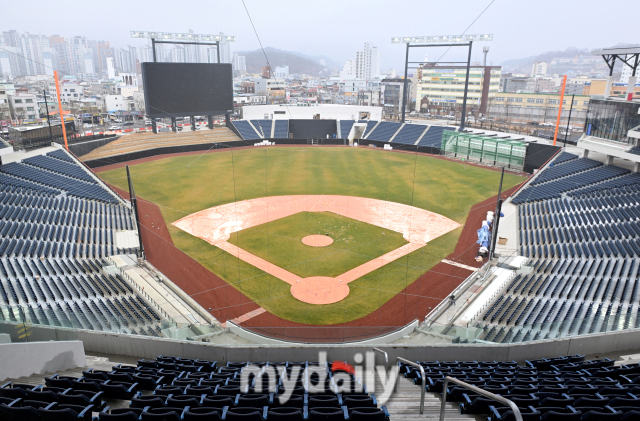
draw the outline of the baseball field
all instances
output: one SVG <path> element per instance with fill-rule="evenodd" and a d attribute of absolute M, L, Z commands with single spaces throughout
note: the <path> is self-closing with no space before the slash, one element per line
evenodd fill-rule
<path fill-rule="evenodd" d="M 172 224 L 176 221 L 210 208 L 264 197 L 300 195 L 334 195 L 369 198 L 406 205 L 432 212 L 463 225 L 473 205 L 497 194 L 500 172 L 430 156 L 360 148 L 302 147 L 274 147 L 241 149 L 166 158 L 129 166 L 138 198 L 156 204 L 160 209 L 174 245 L 268 311 L 284 319 L 299 323 L 328 325 L 346 322 L 363 317 L 377 309 L 452 252 L 462 231 L 459 227 L 428 241 L 425 245 L 350 282 L 348 295 L 338 303 L 317 305 L 298 300 L 290 292 L 291 285 L 232 254 Z M 228 243 L 300 277 L 337 276 L 408 243 L 400 232 L 327 211 L 309 212 L 305 211 L 247 228 L 230 230 Z M 127 191 L 126 169 L 119 168 L 98 173 L 105 181 Z M 309 235 L 325 235 L 335 240 L 328 247 L 309 247 L 300 240 Z M 525 181 L 519 176 L 505 173 L 504 190 Z"/>

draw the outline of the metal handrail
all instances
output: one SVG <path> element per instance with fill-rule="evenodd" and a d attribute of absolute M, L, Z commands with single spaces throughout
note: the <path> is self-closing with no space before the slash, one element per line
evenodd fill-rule
<path fill-rule="evenodd" d="M 472 385 L 446 375 L 443 385 L 442 400 L 439 420 L 442 421 L 444 420 L 446 400 L 447 396 L 447 387 L 449 382 L 453 383 L 466 388 L 478 394 L 489 398 L 501 403 L 508 405 L 513 412 L 516 421 L 523 421 L 523 418 L 519 409 L 514 402 L 503 397 L 484 390 Z"/>
<path fill-rule="evenodd" d="M 385 369 L 389 370 L 388 355 L 386 352 L 374 347 L 373 350 L 381 353 L 384 354 L 385 360 Z"/>
<path fill-rule="evenodd" d="M 396 362 L 400 361 L 406 364 L 419 368 L 420 370 L 422 382 L 421 391 L 420 414 L 423 414 L 424 410 L 425 391 L 426 387 L 426 382 L 424 368 L 420 365 L 416 363 L 400 357 L 396 357 Z M 522 419 L 518 420 L 522 421 Z M 396 383 L 397 386 L 397 380 Z"/>

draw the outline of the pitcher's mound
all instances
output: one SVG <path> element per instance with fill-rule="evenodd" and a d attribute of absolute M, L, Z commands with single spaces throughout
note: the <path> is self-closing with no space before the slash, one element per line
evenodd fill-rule
<path fill-rule="evenodd" d="M 326 235 L 309 235 L 302 238 L 303 244 L 314 247 L 324 247 L 332 244 L 334 241 L 332 238 Z"/>
<path fill-rule="evenodd" d="M 329 304 L 338 302 L 345 298 L 349 293 L 349 288 L 346 282 L 341 282 L 335 278 L 319 276 L 304 278 L 292 285 L 290 290 L 292 295 L 297 299 L 304 302 L 312 304 Z"/>

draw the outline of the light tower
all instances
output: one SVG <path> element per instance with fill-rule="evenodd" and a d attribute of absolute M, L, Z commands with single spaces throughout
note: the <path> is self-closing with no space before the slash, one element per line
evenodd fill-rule
<path fill-rule="evenodd" d="M 484 46 L 483 49 L 484 59 L 483 66 L 486 67 L 487 63 L 487 54 L 489 51 L 489 46 Z"/>

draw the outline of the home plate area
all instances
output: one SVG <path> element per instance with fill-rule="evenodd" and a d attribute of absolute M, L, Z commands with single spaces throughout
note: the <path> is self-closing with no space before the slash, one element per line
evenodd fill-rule
<path fill-rule="evenodd" d="M 291 285 L 291 294 L 300 301 L 311 304 L 331 304 L 342 300 L 349 295 L 349 283 L 424 246 L 430 241 L 459 227 L 460 224 L 439 214 L 407 205 L 375 199 L 346 196 L 324 195 L 295 195 L 291 196 L 276 196 L 260 198 L 225 204 L 194 213 L 174 222 L 174 226 L 211 244 L 224 250 L 263 271 L 270 274 Z M 296 214 L 301 212 L 329 212 L 400 233 L 408 243 L 334 277 L 322 276 L 301 277 L 228 242 L 232 233 L 267 223 Z M 302 238 L 302 243 L 310 247 L 331 247 L 334 239 L 326 235 L 308 235 Z"/>

